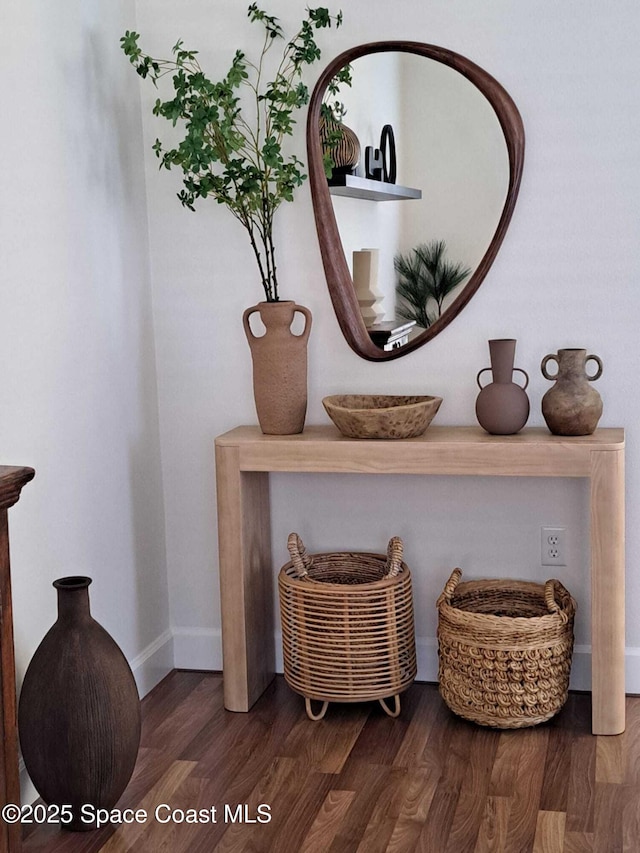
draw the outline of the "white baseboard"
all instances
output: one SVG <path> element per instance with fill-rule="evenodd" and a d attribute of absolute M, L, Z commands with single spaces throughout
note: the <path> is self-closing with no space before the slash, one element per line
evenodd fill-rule
<path fill-rule="evenodd" d="M 174 644 L 173 633 L 171 629 L 167 629 L 138 655 L 130 663 L 141 699 L 174 668 Z"/>
<path fill-rule="evenodd" d="M 625 678 L 626 692 L 633 694 L 640 694 L 640 648 L 634 647 L 625 648 Z"/>
<path fill-rule="evenodd" d="M 176 668 L 221 671 L 222 665 L 221 631 L 213 629 L 178 628 L 173 630 L 174 644 L 174 659 Z M 417 681 L 437 682 L 438 669 L 437 642 L 435 638 L 417 637 L 416 646 L 418 666 Z M 587 645 L 576 645 L 574 649 L 570 686 L 571 690 L 591 691 L 591 647 Z M 630 647 L 625 649 L 626 679 L 626 689 L 628 693 L 640 694 L 640 648 Z M 275 636 L 276 652 L 276 671 L 281 673 L 283 669 L 281 633 L 277 631 Z"/>
<path fill-rule="evenodd" d="M 174 654 L 174 667 L 179 669 L 222 671 L 222 645 L 220 629 L 186 628 L 173 628 Z"/>

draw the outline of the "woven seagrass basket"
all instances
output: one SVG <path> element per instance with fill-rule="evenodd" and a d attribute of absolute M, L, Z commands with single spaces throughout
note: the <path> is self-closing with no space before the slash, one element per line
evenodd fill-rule
<path fill-rule="evenodd" d="M 402 561 L 403 543 L 397 536 L 390 540 L 387 554 L 361 553 L 327 553 L 308 555 L 299 536 L 293 532 L 287 540 L 291 561 L 280 569 L 278 580 L 282 630 L 285 679 L 292 689 L 305 697 L 306 712 L 311 719 L 318 720 L 324 717 L 329 702 L 357 702 L 378 700 L 387 714 L 396 718 L 400 712 L 400 695 L 413 681 L 416 674 L 415 638 L 411 578 L 408 566 Z M 311 700 L 323 702 L 318 714 L 312 711 Z M 390 698 L 395 699 L 393 708 L 385 703 Z"/>
<path fill-rule="evenodd" d="M 454 713 L 477 724 L 499 728 L 516 728 L 536 725 L 553 717 L 563 706 L 567 698 L 573 646 L 573 626 L 576 604 L 559 580 L 549 580 L 544 584 L 513 580 L 476 580 L 461 583 L 462 570 L 455 569 L 438 600 L 439 688 L 444 701 Z"/>

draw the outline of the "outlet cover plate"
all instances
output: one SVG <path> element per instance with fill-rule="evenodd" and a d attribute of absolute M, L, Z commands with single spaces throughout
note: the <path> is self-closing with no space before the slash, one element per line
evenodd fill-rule
<path fill-rule="evenodd" d="M 556 527 L 543 527 L 541 530 L 541 566 L 563 566 L 567 565 L 566 558 L 566 528 Z"/>

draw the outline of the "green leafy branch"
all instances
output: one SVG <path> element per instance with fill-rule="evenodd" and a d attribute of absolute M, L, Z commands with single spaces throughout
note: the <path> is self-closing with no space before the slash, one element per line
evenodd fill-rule
<path fill-rule="evenodd" d="M 398 307 L 399 316 L 408 320 L 414 320 L 419 327 L 428 328 L 442 315 L 445 300 L 464 280 L 471 272 L 470 268 L 464 268 L 461 263 L 455 263 L 445 260 L 446 248 L 446 241 L 433 241 L 428 244 L 420 244 L 406 255 L 399 253 L 394 257 L 394 267 L 399 276 L 395 291 L 401 300 Z"/>
<path fill-rule="evenodd" d="M 139 34 L 128 30 L 121 39 L 121 48 L 141 77 L 151 79 L 154 85 L 169 75 L 173 89 L 173 98 L 156 100 L 152 113 L 184 128 L 184 136 L 176 147 L 166 149 L 158 138 L 153 147 L 162 168 L 180 167 L 183 172 L 183 188 L 177 195 L 183 205 L 193 211 L 197 200 L 211 196 L 226 206 L 247 231 L 260 274 L 267 301 L 277 301 L 279 297 L 273 231 L 275 213 L 283 201 L 292 201 L 295 189 L 306 180 L 301 159 L 283 150 L 285 138 L 293 135 L 296 111 L 308 103 L 309 91 L 302 78 L 306 66 L 313 64 L 322 55 L 315 37 L 315 30 L 342 25 L 342 12 L 333 17 L 326 8 L 309 9 L 296 35 L 287 42 L 277 18 L 267 14 L 253 2 L 248 8 L 249 20 L 264 25 L 265 35 L 258 62 L 252 63 L 240 49 L 236 51 L 227 74 L 220 81 L 211 81 L 198 62 L 198 51 L 186 50 L 181 39 L 172 49 L 173 59 L 157 59 L 143 52 L 139 45 Z M 265 82 L 265 59 L 274 44 L 285 41 L 280 60 L 272 80 Z M 249 103 L 240 101 L 243 86 L 250 91 Z"/>

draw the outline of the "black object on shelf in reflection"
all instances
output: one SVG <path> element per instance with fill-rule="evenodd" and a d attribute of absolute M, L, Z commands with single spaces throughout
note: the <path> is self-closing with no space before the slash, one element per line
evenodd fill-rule
<path fill-rule="evenodd" d="M 395 139 L 392 126 L 387 124 L 382 129 L 379 149 L 368 145 L 365 150 L 365 176 L 370 179 L 395 184 L 397 172 L 397 164 Z"/>
<path fill-rule="evenodd" d="M 397 168 L 395 139 L 392 126 L 388 124 L 383 127 L 381 134 L 380 147 L 383 159 L 383 180 L 387 183 L 395 184 L 396 180 Z"/>
<path fill-rule="evenodd" d="M 373 343 L 386 351 L 400 347 L 407 343 L 409 339 L 409 335 L 416 325 L 415 321 L 392 320 L 376 323 L 368 326 L 367 331 Z"/>
<path fill-rule="evenodd" d="M 365 149 L 365 174 L 366 178 L 378 181 L 382 181 L 384 170 L 384 164 L 382 152 L 378 149 L 368 145 Z"/>

